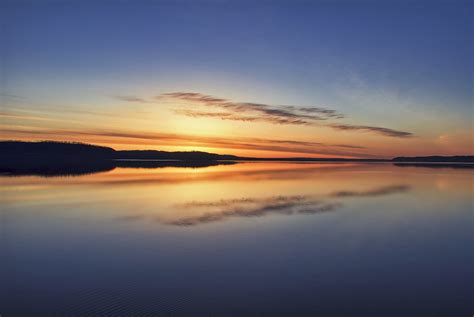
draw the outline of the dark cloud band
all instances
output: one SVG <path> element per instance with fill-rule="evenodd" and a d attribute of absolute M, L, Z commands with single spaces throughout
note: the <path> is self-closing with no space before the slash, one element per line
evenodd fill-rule
<path fill-rule="evenodd" d="M 307 125 L 310 126 L 327 126 L 340 131 L 358 131 L 371 133 L 389 137 L 404 138 L 412 137 L 413 133 L 383 127 L 335 123 L 325 123 L 325 121 L 344 118 L 345 116 L 335 110 L 318 107 L 301 107 L 290 105 L 284 105 L 276 106 L 258 103 L 236 102 L 199 93 L 191 92 L 174 92 L 162 94 L 156 98 L 160 99 L 166 99 L 181 102 L 188 102 L 209 108 L 219 109 L 219 111 L 204 111 L 193 109 L 183 108 L 175 109 L 175 113 L 186 116 L 196 118 L 216 118 L 222 120 L 228 120 L 248 122 L 264 122 L 274 124 Z"/>

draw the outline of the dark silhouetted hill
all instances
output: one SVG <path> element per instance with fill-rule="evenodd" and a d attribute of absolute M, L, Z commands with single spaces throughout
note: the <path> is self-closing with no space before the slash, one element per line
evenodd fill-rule
<path fill-rule="evenodd" d="M 115 150 L 111 148 L 107 147 L 93 145 L 80 143 L 72 143 L 45 141 L 39 142 L 4 141 L 0 142 L 1 160 L 30 160 L 28 159 L 53 161 L 58 160 L 91 160 L 113 158 L 115 154 Z"/>
<path fill-rule="evenodd" d="M 77 176 L 109 171 L 115 169 L 114 161 L 110 160 L 93 160 L 75 161 L 65 160 L 34 160 L 26 160 L 10 161 L 0 160 L 0 175 L 7 176 L 30 176 L 30 175 L 46 177 L 67 176 Z"/>
<path fill-rule="evenodd" d="M 194 161 L 198 161 L 233 160 L 238 160 L 239 157 L 231 155 L 222 155 L 211 153 L 197 151 L 183 152 L 171 152 L 151 150 L 132 150 L 128 151 L 115 151 L 115 159 L 138 159 L 161 160 L 173 160 Z"/>
<path fill-rule="evenodd" d="M 151 169 L 167 167 L 197 168 L 213 166 L 220 165 L 228 165 L 237 164 L 237 162 L 233 161 L 202 160 L 191 161 L 189 160 L 113 160 L 115 167 L 126 168 L 140 168 Z"/>
<path fill-rule="evenodd" d="M 2 154 L 2 160 L 7 160 L 11 159 L 16 160 L 26 160 L 30 159 L 41 160 L 45 159 L 50 160 L 79 160 L 102 159 L 158 160 L 206 161 L 225 160 L 236 160 L 240 158 L 232 155 L 222 155 L 211 153 L 194 151 L 188 152 L 172 152 L 149 150 L 123 151 L 117 151 L 112 148 L 94 145 L 79 143 L 71 143 L 47 141 L 37 142 L 9 141 L 0 141 L 0 151 Z"/>
<path fill-rule="evenodd" d="M 33 175 L 46 177 L 61 176 L 74 176 L 109 171 L 117 167 L 126 168 L 156 168 L 173 167 L 196 168 L 235 163 L 235 156 L 223 155 L 201 152 L 176 152 L 154 151 L 116 151 L 112 148 L 79 143 L 70 143 L 46 141 L 40 142 L 0 141 L 0 175 L 15 176 Z"/>

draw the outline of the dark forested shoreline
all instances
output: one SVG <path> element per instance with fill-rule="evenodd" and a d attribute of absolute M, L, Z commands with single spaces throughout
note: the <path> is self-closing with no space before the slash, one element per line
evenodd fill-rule
<path fill-rule="evenodd" d="M 470 163 L 474 162 L 474 156 L 427 156 L 405 157 L 396 157 L 392 159 L 375 159 L 369 158 L 365 159 L 337 158 L 316 158 L 304 157 L 270 158 L 240 157 L 233 155 L 226 155 L 197 151 L 181 151 L 173 152 L 154 150 L 116 150 L 109 147 L 80 143 L 59 142 L 51 141 L 32 142 L 16 141 L 0 141 L 1 160 L 15 162 L 33 159 L 43 161 L 56 161 L 65 160 L 80 161 L 101 160 L 105 159 L 110 160 L 165 160 L 188 161 L 286 161 L 303 161 L 364 162 L 395 162 L 399 163 L 410 162 L 422 162 L 427 163 L 432 162 L 449 163 L 447 162 L 464 163 Z"/>

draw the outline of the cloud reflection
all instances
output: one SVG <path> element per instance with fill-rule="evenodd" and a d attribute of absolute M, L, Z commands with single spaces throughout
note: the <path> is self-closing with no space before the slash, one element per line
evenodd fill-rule
<path fill-rule="evenodd" d="M 284 196 L 285 195 L 262 198 L 247 197 L 232 199 L 223 199 L 212 201 L 194 201 L 177 204 L 173 207 L 179 210 L 193 211 L 195 215 L 174 218 L 172 219 L 157 219 L 157 221 L 164 224 L 184 227 L 223 221 L 230 218 L 239 218 L 260 217 L 270 215 L 308 215 L 334 211 L 344 206 L 340 201 L 334 201 L 334 197 L 340 199 L 351 197 L 371 197 L 387 195 L 406 192 L 410 190 L 410 186 L 406 185 L 391 185 L 379 187 L 365 191 L 337 191 L 324 197 L 306 196 L 302 195 Z"/>
<path fill-rule="evenodd" d="M 408 185 L 394 185 L 390 186 L 380 187 L 378 188 L 366 191 L 341 191 L 333 193 L 332 196 L 341 198 L 344 197 L 366 197 L 386 195 L 390 194 L 407 192 L 410 188 Z"/>
<path fill-rule="evenodd" d="M 282 214 L 286 215 L 305 214 L 312 214 L 333 211 L 342 205 L 337 202 L 325 202 L 312 199 L 306 196 L 276 196 L 268 198 L 246 198 L 214 201 L 208 202 L 192 202 L 179 205 L 177 207 L 186 208 L 207 208 L 205 209 L 219 208 L 215 211 L 208 211 L 197 216 L 184 217 L 164 222 L 168 224 L 179 226 L 191 226 L 206 223 L 221 221 L 227 218 L 234 217 L 260 217 L 271 214 Z"/>

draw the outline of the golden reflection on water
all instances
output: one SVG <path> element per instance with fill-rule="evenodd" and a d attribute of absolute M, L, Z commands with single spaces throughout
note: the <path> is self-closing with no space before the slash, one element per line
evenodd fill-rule
<path fill-rule="evenodd" d="M 10 177 L 1 177 L 2 183 L 0 201 L 2 205 L 18 208 L 37 207 L 41 210 L 64 207 L 65 213 L 75 208 L 85 211 L 99 211 L 101 216 L 108 216 L 124 220 L 149 219 L 165 225 L 188 226 L 222 221 L 240 217 L 257 217 L 273 215 L 308 215 L 336 211 L 344 207 L 348 200 L 373 198 L 407 194 L 414 190 L 456 191 L 461 194 L 473 189 L 471 171 L 448 169 L 436 169 L 409 167 L 397 167 L 390 164 L 357 164 L 257 162 L 259 163 L 245 163 L 197 168 L 116 168 L 111 171 L 75 177 L 54 177 L 46 178 L 34 176 Z"/>

